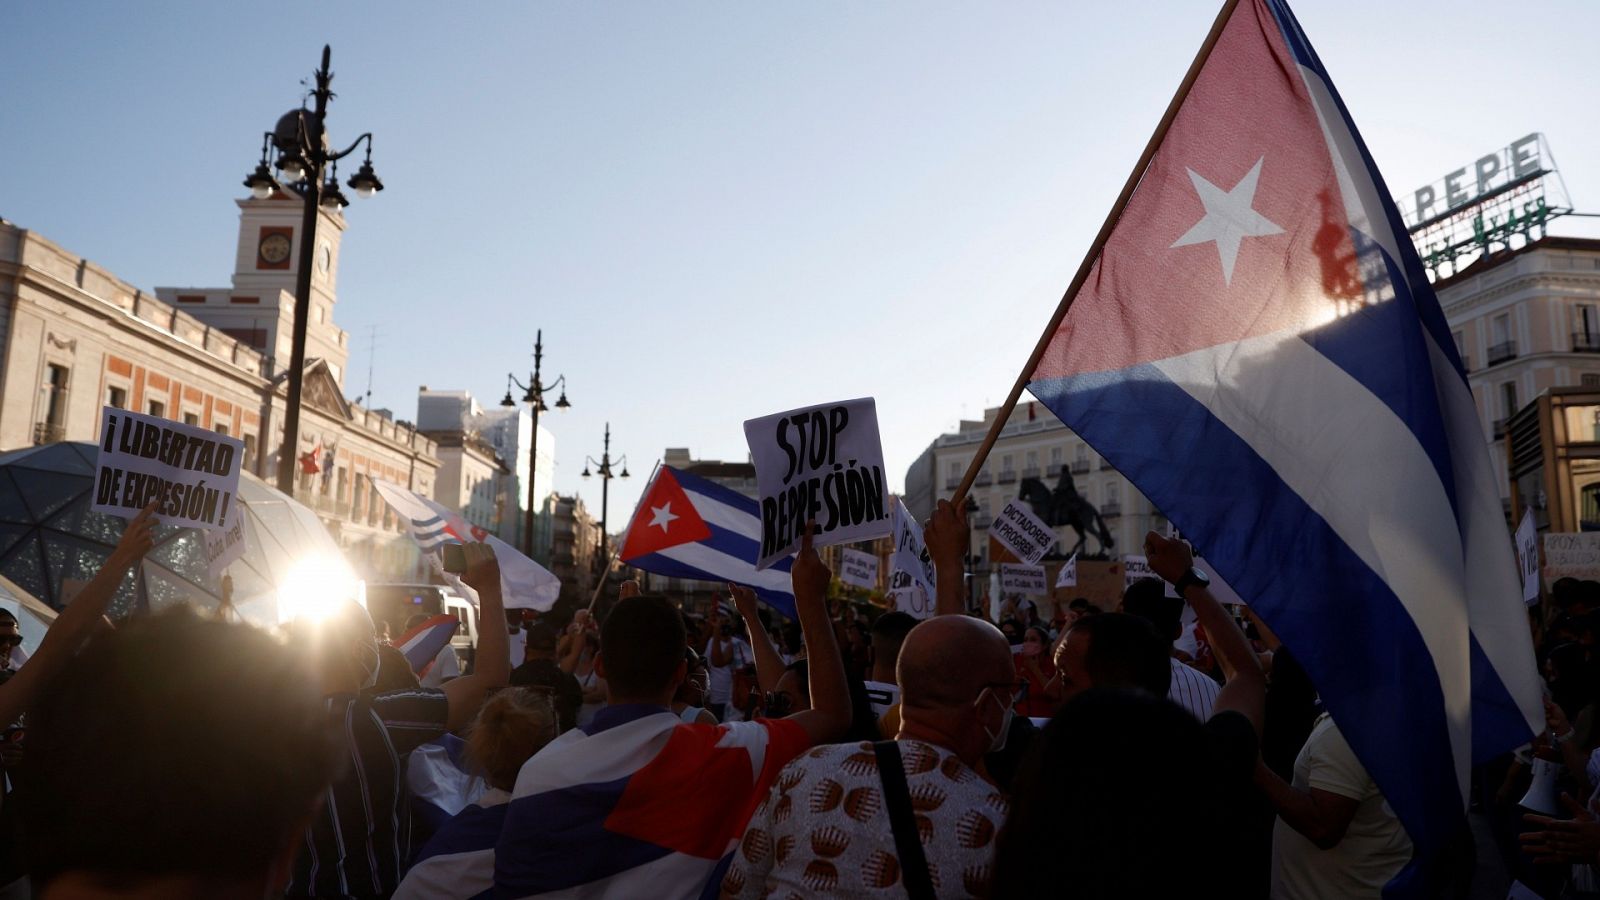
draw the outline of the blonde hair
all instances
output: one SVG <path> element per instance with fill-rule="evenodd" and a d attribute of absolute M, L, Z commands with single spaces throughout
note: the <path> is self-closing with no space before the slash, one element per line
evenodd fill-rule
<path fill-rule="evenodd" d="M 511 791 L 523 763 L 552 740 L 558 734 L 557 717 L 550 694 L 513 686 L 498 691 L 485 702 L 472 726 L 466 742 L 468 757 L 482 773 L 489 786 Z"/>

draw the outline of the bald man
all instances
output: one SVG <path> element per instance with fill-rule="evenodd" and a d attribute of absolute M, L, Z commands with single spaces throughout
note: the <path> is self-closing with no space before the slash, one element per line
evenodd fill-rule
<path fill-rule="evenodd" d="M 904 640 L 896 672 L 901 692 L 901 723 L 897 741 L 849 743 L 815 748 L 788 765 L 749 824 L 723 883 L 723 897 L 756 898 L 774 893 L 866 898 L 905 895 L 907 884 L 923 870 L 937 897 L 985 896 L 992 868 L 994 839 L 1008 808 L 1001 793 L 975 769 L 984 755 L 1004 743 L 1019 687 L 1008 642 L 997 628 L 979 619 L 942 615 L 915 626 Z M 886 799 L 886 782 L 879 764 L 895 766 L 908 791 L 910 831 L 897 836 Z M 906 839 L 920 845 L 922 861 L 901 858 Z"/>

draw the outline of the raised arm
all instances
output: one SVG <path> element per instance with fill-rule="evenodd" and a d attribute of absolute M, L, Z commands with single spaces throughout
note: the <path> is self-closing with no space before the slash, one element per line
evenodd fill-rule
<path fill-rule="evenodd" d="M 12 722 L 29 707 L 44 685 L 69 664 L 72 657 L 99 625 L 105 612 L 131 567 L 137 564 L 153 546 L 152 530 L 156 522 L 153 503 L 137 514 L 127 525 L 118 543 L 96 575 L 77 595 L 55 621 L 28 662 L 6 683 L 0 686 L 0 722 Z"/>
<path fill-rule="evenodd" d="M 442 687 L 449 701 L 448 729 L 455 731 L 473 719 L 491 689 L 506 685 L 510 673 L 509 640 L 501 588 L 500 570 L 492 548 L 483 543 L 468 543 L 464 548 L 467 564 L 462 580 L 479 596 L 479 642 L 474 673 L 446 682 Z"/>
<path fill-rule="evenodd" d="M 1214 653 L 1226 676 L 1226 681 L 1214 704 L 1214 713 L 1229 710 L 1240 712 L 1250 721 L 1259 740 L 1264 713 L 1266 680 L 1254 651 L 1245 635 L 1207 588 L 1189 580 L 1182 591 L 1183 598 L 1195 611 L 1198 622 L 1205 629 Z M 1145 548 L 1150 567 L 1159 576 L 1170 583 L 1177 584 L 1193 569 L 1193 551 L 1185 541 L 1165 538 L 1152 531 L 1146 535 Z"/>
<path fill-rule="evenodd" d="M 935 568 L 936 588 L 935 615 L 957 615 L 966 613 L 964 574 L 964 561 L 969 545 L 969 534 L 965 513 L 947 500 L 939 500 L 932 517 L 924 524 L 924 542 Z"/>
<path fill-rule="evenodd" d="M 756 597 L 753 590 L 745 586 L 729 583 L 728 587 L 738 610 L 745 622 L 754 656 L 758 684 L 764 693 L 773 691 L 786 668 L 781 656 L 759 617 Z"/>
<path fill-rule="evenodd" d="M 832 573 L 821 560 L 812 545 L 814 523 L 810 523 L 790 572 L 809 663 L 809 685 L 812 707 L 788 717 L 805 728 L 814 744 L 832 743 L 842 737 L 852 721 L 852 707 L 843 662 L 827 609 L 826 594 Z"/>

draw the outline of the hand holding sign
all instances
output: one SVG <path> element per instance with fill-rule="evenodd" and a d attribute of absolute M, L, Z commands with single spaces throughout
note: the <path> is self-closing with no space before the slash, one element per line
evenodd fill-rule
<path fill-rule="evenodd" d="M 825 603 L 827 590 L 833 573 L 822 561 L 813 546 L 815 523 L 811 522 L 802 535 L 800 548 L 791 567 L 791 580 L 797 604 L 806 602 Z"/>
<path fill-rule="evenodd" d="M 120 540 L 106 562 L 106 568 L 114 570 L 124 570 L 140 560 L 153 548 L 153 528 L 158 522 L 154 514 L 157 503 L 153 501 L 138 512 L 125 528 Z"/>

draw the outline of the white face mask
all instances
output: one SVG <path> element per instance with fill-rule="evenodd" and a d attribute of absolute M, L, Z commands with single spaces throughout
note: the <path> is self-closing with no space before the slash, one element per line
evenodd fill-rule
<path fill-rule="evenodd" d="M 986 736 L 992 741 L 988 752 L 999 752 L 1005 748 L 1007 741 L 1010 727 L 1014 717 L 1014 709 L 1012 705 L 1006 704 L 1003 709 L 1002 721 L 998 733 L 990 733 L 987 726 L 983 726 Z M 994 698 L 998 702 L 998 697 L 991 688 L 985 688 L 984 693 Z M 974 705 L 979 707 L 984 701 L 981 695 Z"/>

